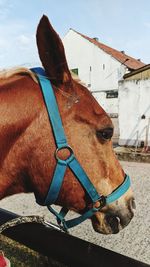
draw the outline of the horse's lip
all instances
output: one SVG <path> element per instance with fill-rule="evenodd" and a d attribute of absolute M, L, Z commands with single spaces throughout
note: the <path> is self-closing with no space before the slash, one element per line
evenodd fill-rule
<path fill-rule="evenodd" d="M 112 234 L 116 234 L 122 229 L 121 222 L 120 218 L 116 216 L 112 215 L 108 214 L 110 215 L 105 215 L 104 219 L 104 223 L 100 226 L 99 222 L 95 216 L 93 216 L 92 223 L 94 230 L 99 233 L 107 235 Z"/>

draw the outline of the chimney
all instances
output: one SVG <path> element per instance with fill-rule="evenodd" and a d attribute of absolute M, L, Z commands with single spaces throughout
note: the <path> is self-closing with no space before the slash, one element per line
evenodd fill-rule
<path fill-rule="evenodd" d="M 95 37 L 92 39 L 98 42 L 99 40 L 99 38 L 97 37 Z"/>

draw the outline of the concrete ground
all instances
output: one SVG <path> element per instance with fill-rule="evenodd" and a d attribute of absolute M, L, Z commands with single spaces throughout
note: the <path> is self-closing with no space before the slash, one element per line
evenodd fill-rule
<path fill-rule="evenodd" d="M 121 163 L 126 173 L 130 175 L 132 179 L 132 186 L 135 193 L 136 203 L 136 213 L 131 223 L 123 230 L 119 234 L 106 236 L 97 233 L 93 230 L 91 225 L 90 220 L 85 222 L 71 230 L 71 234 L 101 246 L 136 259 L 144 262 L 150 264 L 150 164 L 146 163 L 128 162 L 122 162 Z M 49 215 L 47 209 L 43 207 L 38 206 L 35 202 L 34 196 L 31 194 L 20 194 L 5 199 L 0 202 L 0 207 L 22 215 L 29 215 L 33 214 L 40 215 L 46 215 L 50 220 L 54 222 L 53 216 Z"/>

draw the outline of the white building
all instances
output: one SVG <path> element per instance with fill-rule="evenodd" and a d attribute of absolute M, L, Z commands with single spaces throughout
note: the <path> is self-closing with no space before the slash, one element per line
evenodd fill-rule
<path fill-rule="evenodd" d="M 108 113 L 113 117 L 117 116 L 118 112 L 118 81 L 122 78 L 124 74 L 130 71 L 135 70 L 145 65 L 144 63 L 125 54 L 124 51 L 118 51 L 106 45 L 99 42 L 97 38 L 90 38 L 84 35 L 79 33 L 72 29 L 70 29 L 63 39 L 66 55 L 69 66 L 69 68 L 78 74 L 79 78 L 89 89 L 104 109 Z"/>
<path fill-rule="evenodd" d="M 150 64 L 130 73 L 125 75 L 123 80 L 119 82 L 119 124 L 120 132 L 119 143 L 120 145 L 135 146 L 143 146 L 148 150 L 150 147 Z"/>

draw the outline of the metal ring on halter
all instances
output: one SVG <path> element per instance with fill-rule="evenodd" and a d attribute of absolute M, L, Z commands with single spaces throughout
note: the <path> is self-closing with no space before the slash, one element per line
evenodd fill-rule
<path fill-rule="evenodd" d="M 55 158 L 59 161 L 65 162 L 69 160 L 69 158 L 70 160 L 73 155 L 73 151 L 72 148 L 68 145 L 65 146 L 61 147 L 56 149 L 55 154 Z M 64 160 L 59 157 L 58 155 L 59 151 L 62 151 L 63 149 L 67 149 L 69 152 L 70 153 L 69 156 L 64 159 Z"/>
<path fill-rule="evenodd" d="M 106 204 L 106 197 L 102 195 L 99 200 L 94 203 L 94 204 L 99 203 L 99 206 L 93 207 L 98 210 L 99 210 L 103 208 Z"/>

